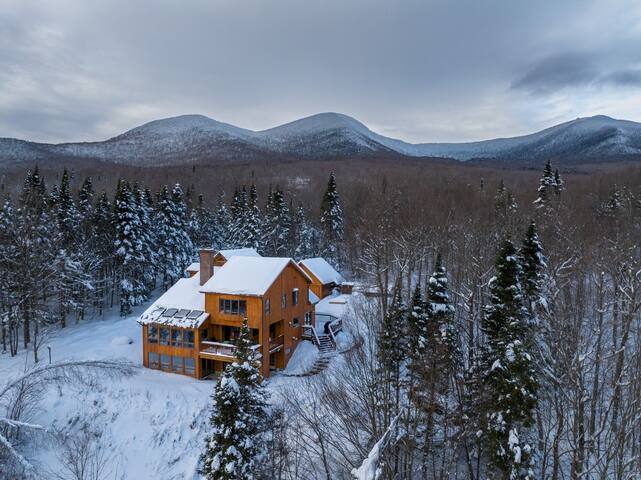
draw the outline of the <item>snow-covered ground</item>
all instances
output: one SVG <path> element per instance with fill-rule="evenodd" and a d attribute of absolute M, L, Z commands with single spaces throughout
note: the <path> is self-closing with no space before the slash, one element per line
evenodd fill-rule
<path fill-rule="evenodd" d="M 214 382 L 198 380 L 179 375 L 142 368 L 141 328 L 136 319 L 152 302 L 136 309 L 133 316 L 120 318 L 117 313 L 68 327 L 47 342 L 52 348 L 52 360 L 126 359 L 138 367 L 133 376 L 117 379 L 100 377 L 92 389 L 52 388 L 42 401 L 40 409 L 27 421 L 71 431 L 77 430 L 85 424 L 102 433 L 101 443 L 107 448 L 115 469 L 127 479 L 157 478 L 170 480 L 199 478 L 196 472 L 198 459 L 204 443 Z M 0 355 L 0 383 L 20 373 L 33 362 L 33 353 L 22 351 L 18 356 Z M 318 350 L 309 342 L 302 342 L 288 365 L 287 373 L 302 373 L 309 370 L 318 355 Z M 279 397 L 278 390 L 285 386 L 297 384 L 301 379 L 276 373 L 266 384 L 276 402 Z M 31 459 L 55 471 L 58 460 L 56 451 L 38 445 L 38 456 Z M 44 346 L 39 354 L 47 362 L 47 350 Z M 331 304 L 331 311 L 336 313 L 341 305 Z"/>

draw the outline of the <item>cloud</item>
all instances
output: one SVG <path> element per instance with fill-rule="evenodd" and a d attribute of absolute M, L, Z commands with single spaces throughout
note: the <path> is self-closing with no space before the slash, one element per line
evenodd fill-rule
<path fill-rule="evenodd" d="M 606 7 L 597 0 L 522 2 L 479 2 L 475 0 L 366 0 L 307 2 L 296 0 L 215 0 L 132 2 L 128 0 L 58 1 L 6 0 L 0 13 L 0 135 L 46 141 L 101 140 L 155 118 L 188 113 L 199 113 L 247 128 L 263 129 L 313 113 L 336 110 L 353 116 L 383 133 L 391 133 L 409 141 L 460 141 L 525 133 L 548 125 L 553 115 L 587 116 L 582 90 L 595 87 L 600 109 L 616 117 L 622 103 L 610 97 L 619 89 L 637 87 L 639 63 L 635 52 L 641 43 L 640 12 L 633 0 L 611 0 Z M 582 45 L 581 52 L 568 51 L 567 45 Z"/>

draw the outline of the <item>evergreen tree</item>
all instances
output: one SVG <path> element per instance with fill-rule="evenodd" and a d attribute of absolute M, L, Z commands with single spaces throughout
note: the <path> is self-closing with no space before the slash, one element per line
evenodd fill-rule
<path fill-rule="evenodd" d="M 564 189 L 564 182 L 562 179 L 558 169 L 556 169 L 554 173 L 554 183 L 553 181 L 554 191 L 557 196 L 561 194 Z"/>
<path fill-rule="evenodd" d="M 403 362 L 406 357 L 407 347 L 403 338 L 403 334 L 406 330 L 406 310 L 401 298 L 400 286 L 398 287 L 392 302 L 384 316 L 378 335 L 378 357 L 382 388 L 382 397 L 381 402 L 385 419 L 384 424 L 385 428 L 389 427 L 389 422 L 398 412 L 401 395 L 401 369 Z"/>
<path fill-rule="evenodd" d="M 327 188 L 322 200 L 320 222 L 323 234 L 324 246 L 323 250 L 326 260 L 331 263 L 336 267 L 340 267 L 342 260 L 342 251 L 344 235 L 344 225 L 342 208 L 340 198 L 337 189 L 335 174 L 331 172 Z"/>
<path fill-rule="evenodd" d="M 409 364 L 409 371 L 410 395 L 415 402 L 420 403 L 422 389 L 417 388 L 421 381 L 426 368 L 427 353 L 429 349 L 429 336 L 430 336 L 427 306 L 419 285 L 417 285 L 413 294 L 407 317 L 407 336 L 408 342 L 407 349 Z"/>
<path fill-rule="evenodd" d="M 208 480 L 248 480 L 256 478 L 257 468 L 263 457 L 265 448 L 262 438 L 265 427 L 266 413 L 266 394 L 262 385 L 258 366 L 253 357 L 249 328 L 245 317 L 237 342 L 236 358 L 234 362 L 228 365 L 220 379 L 213 396 L 214 406 L 210 420 L 212 432 L 207 440 L 205 451 L 201 457 L 201 472 Z"/>
<path fill-rule="evenodd" d="M 167 185 L 163 187 L 159 193 L 155 218 L 157 241 L 158 264 L 165 288 L 181 277 L 184 269 L 190 262 L 194 253 L 194 249 L 188 234 L 186 211 L 180 186 L 176 184 L 170 195 Z"/>
<path fill-rule="evenodd" d="M 113 217 L 115 234 L 114 246 L 115 250 L 115 263 L 118 267 L 119 274 L 120 312 L 123 316 L 131 313 L 132 307 L 140 304 L 146 299 L 147 287 L 144 280 L 145 268 L 148 258 L 146 258 L 148 241 L 144 227 L 139 214 L 139 206 L 131 186 L 123 181 L 119 181 L 115 200 Z"/>
<path fill-rule="evenodd" d="M 68 171 L 64 168 L 55 204 L 55 214 L 58 224 L 58 229 L 60 236 L 59 243 L 60 247 L 70 252 L 81 239 L 79 235 L 79 228 L 81 220 L 81 216 L 75 204 L 70 187 L 70 180 Z"/>
<path fill-rule="evenodd" d="M 456 367 L 459 350 L 454 319 L 454 309 L 449 296 L 446 270 L 442 263 L 440 255 L 438 255 L 433 273 L 428 282 L 427 309 L 433 346 L 430 351 L 435 357 L 435 369 L 445 376 Z"/>
<path fill-rule="evenodd" d="M 232 220 L 231 215 L 224 200 L 224 193 L 221 192 L 218 197 L 216 209 L 214 217 L 214 226 L 212 243 L 213 248 L 217 250 L 228 248 L 230 245 L 229 240 Z"/>
<path fill-rule="evenodd" d="M 244 230 L 246 235 L 245 246 L 252 247 L 258 251 L 262 251 L 262 234 L 261 230 L 262 224 L 260 209 L 258 203 L 258 199 L 257 190 L 255 184 L 252 184 L 250 188 L 246 214 Z"/>
<path fill-rule="evenodd" d="M 533 479 L 532 464 L 532 448 L 528 440 L 528 429 L 533 425 L 533 411 L 537 402 L 537 383 L 530 356 L 525 347 L 527 334 L 526 315 L 519 279 L 521 275 L 516 250 L 511 241 L 505 240 L 498 253 L 496 261 L 496 276 L 490 281 L 490 304 L 486 306 L 481 325 L 486 340 L 481 359 L 482 373 L 481 380 L 484 390 L 484 434 L 491 478 L 518 479 Z"/>
<path fill-rule="evenodd" d="M 188 224 L 190 238 L 195 248 L 211 248 L 214 241 L 215 233 L 215 220 L 214 215 L 209 208 L 205 207 L 203 195 L 198 195 L 197 204 L 191 211 Z"/>
<path fill-rule="evenodd" d="M 543 270 L 546 264 L 542 246 L 537 231 L 536 225 L 533 220 L 529 225 L 521 247 L 519 252 L 520 276 L 524 299 L 524 305 L 528 310 L 530 318 L 534 319 L 535 314 L 538 308 L 545 306 L 544 301 L 541 296 L 543 276 Z"/>
<path fill-rule="evenodd" d="M 240 190 L 237 189 L 234 195 L 231 206 L 231 224 L 228 239 L 228 243 L 231 248 L 240 247 L 251 247 L 248 240 L 249 222 L 249 205 L 246 188 L 244 185 Z"/>
<path fill-rule="evenodd" d="M 294 253 L 296 259 L 302 259 L 315 257 L 320 254 L 320 234 L 316 227 L 309 222 L 304 207 L 300 203 L 294 216 L 293 225 L 293 245 L 291 249 Z"/>
<path fill-rule="evenodd" d="M 266 254 L 270 256 L 289 256 L 288 248 L 290 243 L 291 221 L 290 211 L 285 201 L 283 193 L 278 187 L 270 192 L 266 209 L 264 227 L 265 237 L 264 241 Z"/>
<path fill-rule="evenodd" d="M 545 165 L 543 173 L 539 183 L 538 191 L 538 196 L 534 203 L 537 208 L 542 208 L 547 205 L 556 187 L 555 175 L 552 169 L 551 162 L 548 160 Z"/>

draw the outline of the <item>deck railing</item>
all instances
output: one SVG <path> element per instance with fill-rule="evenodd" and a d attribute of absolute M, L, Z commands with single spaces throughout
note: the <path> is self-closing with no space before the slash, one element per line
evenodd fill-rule
<path fill-rule="evenodd" d="M 200 342 L 200 353 L 207 354 L 222 356 L 233 358 L 236 356 L 236 352 L 237 348 L 235 345 L 227 343 L 212 341 L 204 340 Z M 254 352 L 255 357 L 260 355 L 259 349 L 261 345 L 255 344 L 250 347 Z"/>
<path fill-rule="evenodd" d="M 270 346 L 270 353 L 281 348 L 284 344 L 284 335 L 281 335 L 275 338 L 270 338 L 269 344 Z"/>

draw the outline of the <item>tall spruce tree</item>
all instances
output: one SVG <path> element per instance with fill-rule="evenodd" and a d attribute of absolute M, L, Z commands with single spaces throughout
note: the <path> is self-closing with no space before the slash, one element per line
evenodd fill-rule
<path fill-rule="evenodd" d="M 256 478 L 258 466 L 262 460 L 265 449 L 263 438 L 265 427 L 267 397 L 261 382 L 258 366 L 253 357 L 249 328 L 246 317 L 243 322 L 237 342 L 236 358 L 234 362 L 228 365 L 220 379 L 213 396 L 214 406 L 210 421 L 212 432 L 207 440 L 205 450 L 201 457 L 201 474 L 210 480 L 248 480 Z"/>
<path fill-rule="evenodd" d="M 541 295 L 542 291 L 543 271 L 546 265 L 546 261 L 543 252 L 543 248 L 539 238 L 535 222 L 531 220 L 519 251 L 520 276 L 524 300 L 524 304 L 528 311 L 530 319 L 534 322 L 538 308 L 545 307 L 545 302 Z"/>
<path fill-rule="evenodd" d="M 342 261 L 342 252 L 344 236 L 344 224 L 343 213 L 339 194 L 337 188 L 335 174 L 331 172 L 327 187 L 322 200 L 321 207 L 320 225 L 322 229 L 324 242 L 323 247 L 323 251 L 327 261 L 340 268 Z"/>
<path fill-rule="evenodd" d="M 539 182 L 539 186 L 537 191 L 538 195 L 536 200 L 534 202 L 536 208 L 542 208 L 548 205 L 551 198 L 552 193 L 554 193 L 556 186 L 555 174 L 552 168 L 551 162 L 548 160 L 545 165 L 544 170 Z M 560 175 L 559 180 L 560 182 Z"/>
<path fill-rule="evenodd" d="M 505 239 L 498 253 L 496 261 L 496 276 L 490 281 L 490 304 L 486 306 L 481 325 L 486 341 L 482 353 L 481 365 L 482 369 L 481 377 L 484 393 L 484 426 L 483 431 L 488 459 L 489 478 L 514 479 L 533 479 L 532 464 L 532 446 L 529 441 L 529 430 L 533 423 L 533 412 L 537 402 L 537 381 L 530 354 L 526 351 L 527 323 L 521 287 L 519 280 L 521 275 L 517 252 L 511 241 Z"/>
<path fill-rule="evenodd" d="M 291 251 L 293 251 L 296 259 L 301 259 L 315 257 L 319 255 L 320 245 L 320 235 L 316 227 L 309 222 L 305 209 L 300 203 L 295 212 L 292 224 L 292 244 Z"/>
<path fill-rule="evenodd" d="M 263 235 L 261 230 L 262 226 L 262 222 L 260 208 L 258 202 L 258 196 L 255 184 L 251 184 L 247 204 L 246 219 L 244 229 L 246 237 L 245 242 L 245 246 L 253 248 L 258 251 L 262 251 L 262 245 Z"/>
<path fill-rule="evenodd" d="M 290 236 L 292 224 L 289 207 L 285 201 L 283 192 L 277 187 L 270 191 L 265 213 L 264 231 L 265 233 L 264 242 L 266 254 L 270 256 L 287 256 L 291 254 L 288 250 L 290 243 Z"/>
<path fill-rule="evenodd" d="M 230 241 L 229 243 L 232 218 L 224 199 L 224 194 L 222 191 L 218 197 L 215 214 L 214 215 L 214 224 L 212 244 L 213 248 L 219 250 L 230 247 Z"/>

